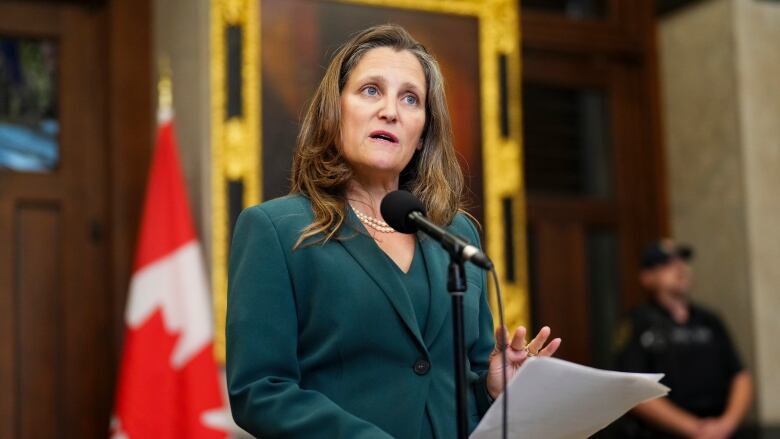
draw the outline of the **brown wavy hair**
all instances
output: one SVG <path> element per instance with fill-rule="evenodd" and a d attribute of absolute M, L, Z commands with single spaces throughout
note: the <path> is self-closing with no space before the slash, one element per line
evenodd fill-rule
<path fill-rule="evenodd" d="M 415 194 L 427 208 L 427 217 L 441 226 L 448 225 L 461 207 L 464 182 L 454 147 L 452 130 L 445 93 L 443 77 L 435 58 L 404 29 L 398 25 L 388 24 L 375 26 L 359 32 L 339 48 L 327 68 L 304 117 L 293 158 L 291 193 L 301 193 L 309 198 L 314 214 L 314 221 L 302 231 L 296 246 L 314 237 L 312 243 L 326 242 L 336 235 L 347 217 L 346 187 L 353 174 L 339 147 L 341 114 L 340 109 L 340 95 L 351 73 L 364 55 L 373 48 L 389 47 L 399 51 L 405 50 L 415 55 L 422 67 L 426 81 L 425 122 L 421 149 L 415 152 L 410 162 L 400 175 L 399 187 Z"/>

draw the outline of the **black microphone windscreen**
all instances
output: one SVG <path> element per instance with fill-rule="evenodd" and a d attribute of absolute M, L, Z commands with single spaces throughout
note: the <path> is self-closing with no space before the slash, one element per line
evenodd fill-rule
<path fill-rule="evenodd" d="M 417 232 L 417 225 L 408 218 L 409 214 L 416 211 L 425 215 L 426 211 L 424 206 L 421 201 L 408 191 L 400 190 L 388 193 L 382 200 L 380 206 L 380 211 L 385 221 L 394 229 L 399 232 L 408 234 Z"/>

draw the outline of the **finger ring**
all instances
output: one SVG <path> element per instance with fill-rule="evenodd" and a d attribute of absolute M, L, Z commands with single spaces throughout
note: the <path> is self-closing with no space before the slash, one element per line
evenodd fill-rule
<path fill-rule="evenodd" d="M 530 350 L 529 345 L 525 345 L 522 350 L 526 351 L 529 357 L 533 357 L 538 355 L 538 351 L 531 351 L 531 348 Z"/>

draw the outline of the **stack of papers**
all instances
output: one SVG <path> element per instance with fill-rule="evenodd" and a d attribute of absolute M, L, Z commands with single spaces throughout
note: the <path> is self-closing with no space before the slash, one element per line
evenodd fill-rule
<path fill-rule="evenodd" d="M 605 427 L 639 403 L 666 395 L 670 389 L 659 383 L 664 374 L 640 374 L 600 370 L 549 357 L 535 357 L 526 361 L 508 385 L 509 400 L 508 404 L 507 437 L 513 439 L 584 439 Z M 469 439 L 501 439 L 503 393 L 492 405 Z"/>

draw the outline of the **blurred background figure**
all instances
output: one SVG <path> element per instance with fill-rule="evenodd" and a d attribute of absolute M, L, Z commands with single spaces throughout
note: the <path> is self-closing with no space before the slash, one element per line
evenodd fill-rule
<path fill-rule="evenodd" d="M 751 404 L 752 392 L 752 377 L 745 368 L 723 322 L 714 313 L 692 302 L 689 297 L 692 281 L 692 272 L 689 262 L 693 254 L 691 247 L 676 244 L 669 239 L 650 244 L 645 250 L 641 259 L 640 283 L 650 296 L 648 302 L 632 310 L 629 317 L 619 330 L 617 366 L 623 371 L 666 374 L 661 381 L 672 389 L 668 397 L 643 403 L 632 410 L 633 416 L 625 424 L 625 437 L 644 438 L 717 438 L 740 437 L 737 432 Z"/>

